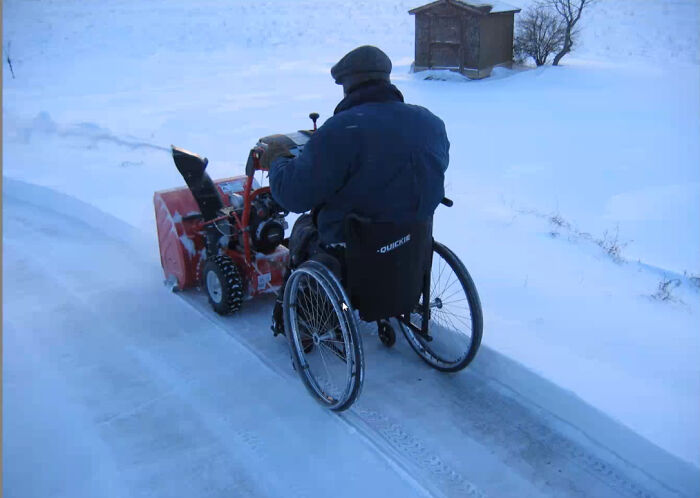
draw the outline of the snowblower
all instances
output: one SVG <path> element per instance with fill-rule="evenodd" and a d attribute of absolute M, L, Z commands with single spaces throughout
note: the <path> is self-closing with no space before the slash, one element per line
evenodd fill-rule
<path fill-rule="evenodd" d="M 285 217 L 290 213 L 273 200 L 269 187 L 261 187 L 254 177 L 256 172 L 264 170 L 259 163 L 266 144 L 259 142 L 250 150 L 244 175 L 213 181 L 206 171 L 208 160 L 181 148 L 172 146 L 172 155 L 176 166 L 188 186 L 154 193 L 154 202 L 161 261 L 166 280 L 176 290 L 183 290 L 203 285 L 213 310 L 223 315 L 239 311 L 244 300 L 264 293 L 275 292 L 282 286 L 289 257 L 283 233 L 288 226 Z M 292 154 L 299 154 L 316 128 L 317 113 L 311 113 L 314 130 L 302 130 L 286 135 L 297 145 Z"/>

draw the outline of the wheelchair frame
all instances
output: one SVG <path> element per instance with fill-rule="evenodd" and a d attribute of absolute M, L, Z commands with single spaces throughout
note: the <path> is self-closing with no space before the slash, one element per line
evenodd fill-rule
<path fill-rule="evenodd" d="M 283 308 L 284 321 L 294 366 L 310 394 L 323 405 L 334 411 L 341 411 L 350 407 L 360 394 L 364 375 L 364 366 L 362 340 L 357 328 L 358 318 L 344 286 L 327 266 L 317 261 L 307 261 L 293 271 L 285 289 Z M 479 348 L 483 331 L 483 319 L 480 301 L 473 280 L 459 258 L 445 246 L 432 239 L 432 250 L 429 264 L 423 281 L 422 302 L 413 312 L 395 317 L 412 349 L 430 366 L 443 372 L 454 372 L 464 369 L 474 358 Z M 324 290 L 334 310 L 342 309 L 342 320 L 348 320 L 346 327 L 341 324 L 344 348 L 352 347 L 352 365 L 348 365 L 347 385 L 340 398 L 322 391 L 306 357 L 311 350 L 306 351 L 297 326 L 292 323 L 292 313 L 299 313 L 299 309 L 290 309 L 291 294 L 296 291 L 297 272 L 314 273 L 332 287 L 332 291 Z M 463 291 L 468 305 L 472 327 L 468 348 L 453 361 L 444 359 L 444 354 L 433 350 L 428 344 L 435 340 L 430 331 L 432 308 L 439 310 L 448 305 L 450 296 L 446 302 L 431 294 L 431 273 L 436 253 L 456 275 L 460 288 L 457 292 Z M 380 339 L 387 346 L 393 345 L 396 337 L 388 319 L 377 321 Z M 314 333 L 313 338 L 322 358 L 322 338 L 329 335 L 323 326 L 323 334 Z M 391 328 L 391 338 L 382 338 L 382 325 Z M 411 313 L 420 314 L 422 322 L 419 326 L 411 321 Z M 438 277 L 435 289 L 439 295 L 438 285 L 442 278 Z M 324 368 L 330 377 L 330 372 L 324 360 Z M 460 330 L 454 329 L 450 333 L 461 334 Z M 438 330 L 446 326 L 437 322 Z M 433 296 L 438 303 L 431 303 Z M 300 320 L 297 314 L 293 320 Z"/>

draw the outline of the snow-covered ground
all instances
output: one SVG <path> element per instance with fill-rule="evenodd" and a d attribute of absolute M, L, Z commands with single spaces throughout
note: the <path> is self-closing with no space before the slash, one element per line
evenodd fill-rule
<path fill-rule="evenodd" d="M 268 329 L 271 298 L 248 302 L 246 313 L 224 318 L 212 313 L 203 294 L 189 291 L 176 297 L 164 291 L 143 233 L 87 204 L 56 191 L 6 178 L 4 188 L 5 263 L 3 281 L 15 289 L 4 301 L 4 496 L 223 496 L 474 496 L 694 496 L 698 490 L 696 469 L 679 462 L 628 429 L 489 348 L 481 350 L 482 361 L 456 377 L 440 374 L 418 360 L 403 340 L 389 351 L 364 327 L 367 377 L 360 401 L 350 411 L 335 416 L 311 400 L 291 368 L 286 342 L 271 339 Z M 42 247 L 44 260 L 23 249 L 32 244 Z M 581 428 L 594 428 L 595 441 Z"/>
<path fill-rule="evenodd" d="M 240 351 L 239 343 L 265 348 L 235 334 L 253 330 L 271 349 L 264 358 L 288 367 L 283 345 L 267 336 L 268 301 L 253 303 L 238 317 L 223 323 L 232 333 L 219 338 L 199 313 L 161 287 L 152 205 L 152 191 L 183 184 L 166 151 L 171 142 L 208 156 L 214 178 L 241 173 L 248 150 L 259 136 L 308 127 L 310 110 L 327 119 L 342 93 L 329 77 L 330 66 L 348 50 L 366 42 L 382 47 L 395 62 L 392 78 L 410 102 L 425 105 L 445 120 L 452 145 L 446 188 L 456 207 L 437 212 L 435 236 L 459 253 L 477 283 L 485 312 L 484 349 L 472 367 L 453 382 L 430 377 L 439 394 L 424 413 L 435 423 L 460 427 L 458 432 L 434 430 L 419 440 L 463 480 L 488 494 L 500 495 L 485 476 L 467 475 L 468 463 L 454 447 L 475 428 L 439 414 L 479 390 L 479 371 L 574 426 L 606 448 L 632 453 L 630 438 L 615 440 L 617 423 L 686 463 L 694 484 L 667 477 L 680 491 L 696 489 L 700 462 L 700 295 L 696 278 L 700 275 L 700 68 L 698 1 L 601 1 L 584 21 L 582 47 L 558 68 L 499 70 L 483 81 L 428 81 L 409 73 L 413 50 L 413 19 L 406 11 L 421 2 L 299 0 L 243 2 L 118 1 L 101 3 L 47 1 L 3 3 L 3 53 L 13 61 L 14 80 L 5 64 L 3 78 L 3 176 L 58 191 L 129 224 L 149 243 L 110 222 L 101 236 L 119 242 L 100 255 L 100 241 L 71 221 L 64 232 L 49 212 L 46 222 L 23 201 L 7 204 L 14 188 L 28 194 L 25 185 L 7 181 L 4 201 L 4 409 L 16 418 L 3 455 L 17 482 L 45 457 L 27 450 L 42 445 L 42 431 L 76 431 L 80 419 L 87 434 L 74 444 L 86 444 L 107 462 L 90 486 L 106 486 L 127 458 L 147 458 L 168 434 L 137 435 L 120 450 L 100 423 L 128 408 L 155 420 L 131 429 L 156 427 L 168 403 L 151 405 L 152 392 L 140 385 L 130 399 L 132 354 L 140 359 L 169 344 L 169 326 L 179 341 L 171 356 L 158 356 L 163 369 L 186 368 L 186 348 L 198 347 L 202 369 L 167 379 L 155 392 L 164 397 L 169 385 L 188 407 L 204 403 L 196 417 L 221 415 L 195 386 L 217 388 L 215 377 L 236 378 L 226 363 L 246 362 L 245 381 L 225 387 L 255 405 L 254 386 L 271 384 L 272 397 L 290 400 L 278 406 L 267 402 L 236 419 L 272 417 L 281 426 L 320 416 L 301 388 L 288 394 L 275 377 Z M 385 403 L 367 387 L 351 415 L 365 420 L 401 420 L 394 411 L 417 384 L 398 374 L 408 369 L 373 347 L 366 356 L 388 361 L 396 370 L 368 364 L 366 387 L 378 382 L 387 391 L 401 383 L 402 398 L 384 391 Z M 455 494 L 450 484 L 430 486 L 432 476 L 410 483 L 402 469 L 378 467 L 366 445 L 343 433 L 342 423 L 319 421 L 347 452 L 386 478 L 387 488 Z M 190 461 L 193 474 L 208 454 L 240 461 L 242 482 L 263 462 L 233 448 L 250 433 L 234 433 L 226 419 L 206 420 L 209 436 L 196 443 L 205 449 Z M 526 471 L 512 463 L 516 454 L 494 449 L 496 460 L 513 464 L 519 477 L 503 488 L 512 491 L 532 479 L 540 493 L 551 493 L 544 468 Z M 540 382 L 520 382 L 501 355 L 557 387 L 557 395 L 543 394 Z M 59 279 L 72 293 L 50 292 L 41 301 L 38 289 L 56 286 L 46 274 L 56 270 L 48 254 L 60 259 Z M 151 328 L 143 317 L 130 321 L 136 301 L 160 317 Z M 107 373 L 113 365 L 116 378 L 81 387 L 94 369 Z M 101 296 L 124 301 L 125 314 L 115 302 L 105 308 L 109 327 L 100 322 Z M 258 475 L 249 494 L 280 494 Z M 302 433 L 312 452 L 322 450 L 321 435 L 310 430 Z M 157 383 L 170 373 L 153 368 L 144 372 L 144 383 Z M 58 244 L 57 253 L 23 250 L 29 245 Z M 671 279 L 669 300 L 655 299 L 661 282 Z M 122 245 L 139 264 L 131 267 L 129 257 L 113 257 Z M 634 464 L 655 476 L 648 456 Z M 125 405 L 100 407 L 113 394 Z M 143 330 L 142 335 L 118 333 L 119 327 Z M 57 349 L 51 345 L 49 323 L 55 326 Z M 118 360 L 109 349 L 129 347 Z M 55 406 L 68 407 L 50 421 Z M 421 364 L 404 359 L 426 377 Z M 72 417 L 80 404 L 93 407 Z M 299 493 L 323 490 L 323 482 Z M 62 406 L 60 396 L 79 396 Z M 256 437 L 271 429 L 266 419 Z M 173 380 L 194 383 L 178 389 Z M 581 415 L 587 405 L 597 416 Z M 364 488 L 345 489 L 349 496 Z"/>

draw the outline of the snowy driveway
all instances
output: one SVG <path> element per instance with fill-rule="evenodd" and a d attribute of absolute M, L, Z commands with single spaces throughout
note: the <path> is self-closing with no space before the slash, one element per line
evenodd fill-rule
<path fill-rule="evenodd" d="M 143 265 L 131 247 L 111 238 L 110 226 L 99 232 L 85 223 L 8 197 L 4 199 L 4 438 L 4 495 L 8 497 L 198 496 L 361 496 L 369 490 L 379 495 L 418 496 L 422 494 L 385 457 L 355 435 L 350 427 L 309 401 L 301 384 L 278 376 L 242 347 L 162 287 L 156 266 Z"/>
<path fill-rule="evenodd" d="M 657 469 L 655 479 L 497 382 L 503 360 L 487 349 L 474 369 L 455 376 L 440 375 L 419 362 L 401 339 L 394 350 L 386 349 L 366 330 L 367 376 L 362 396 L 353 409 L 340 417 L 326 412 L 310 399 L 291 369 L 285 343 L 267 331 L 270 300 L 249 301 L 240 316 L 222 318 L 213 314 L 200 294 L 172 295 L 162 286 L 158 261 L 146 255 L 148 244 L 123 223 L 63 194 L 6 179 L 4 190 L 4 496 L 430 496 L 675 496 L 690 489 L 692 473 Z"/>

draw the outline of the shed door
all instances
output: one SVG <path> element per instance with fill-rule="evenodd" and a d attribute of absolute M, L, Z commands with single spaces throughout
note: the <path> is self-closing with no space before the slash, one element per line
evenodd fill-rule
<path fill-rule="evenodd" d="M 434 16 L 431 21 L 430 65 L 433 67 L 460 67 L 460 53 L 461 25 L 459 17 Z"/>

